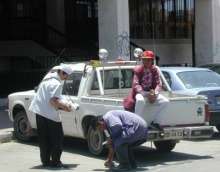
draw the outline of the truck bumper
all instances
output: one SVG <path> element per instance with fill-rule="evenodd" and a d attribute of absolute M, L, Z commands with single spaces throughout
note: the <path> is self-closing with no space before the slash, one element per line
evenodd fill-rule
<path fill-rule="evenodd" d="M 180 140 L 187 139 L 206 138 L 211 138 L 214 133 L 214 126 L 198 126 L 196 127 L 173 127 L 165 128 L 162 130 L 149 130 L 148 135 L 148 141 L 152 141 L 167 140 Z"/>

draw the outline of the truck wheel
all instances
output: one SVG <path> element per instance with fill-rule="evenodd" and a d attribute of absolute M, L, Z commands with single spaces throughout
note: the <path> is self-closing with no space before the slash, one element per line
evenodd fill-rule
<path fill-rule="evenodd" d="M 27 118 L 26 113 L 23 111 L 18 112 L 15 116 L 14 123 L 13 122 L 14 130 L 14 135 L 18 140 L 23 141 L 30 141 L 31 137 L 31 136 L 28 131 L 29 131 L 30 127 L 30 125 Z"/>
<path fill-rule="evenodd" d="M 163 141 L 154 141 L 154 144 L 156 148 L 159 152 L 169 152 L 173 150 L 174 149 L 177 142 L 176 140 L 167 140 Z"/>
<path fill-rule="evenodd" d="M 102 144 L 104 140 L 104 136 L 103 133 L 98 130 L 93 130 L 93 128 L 91 127 L 89 127 L 87 138 L 88 147 L 90 152 L 95 155 L 100 155 L 103 151 L 103 146 Z"/>

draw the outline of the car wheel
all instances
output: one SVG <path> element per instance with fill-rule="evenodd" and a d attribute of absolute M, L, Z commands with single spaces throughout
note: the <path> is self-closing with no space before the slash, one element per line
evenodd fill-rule
<path fill-rule="evenodd" d="M 93 128 L 91 127 L 89 127 L 87 138 L 88 147 L 90 152 L 95 155 L 100 155 L 103 151 L 103 146 L 102 144 L 104 140 L 104 136 L 103 133 L 98 130 L 93 130 Z"/>
<path fill-rule="evenodd" d="M 18 140 L 23 141 L 30 141 L 31 137 L 30 133 L 29 135 L 30 125 L 25 112 L 23 111 L 18 112 L 15 116 L 13 126 L 14 124 L 14 135 Z"/>
<path fill-rule="evenodd" d="M 172 151 L 175 147 L 177 142 L 176 140 L 167 140 L 163 141 L 154 141 L 154 144 L 156 148 L 159 152 L 168 152 Z"/>

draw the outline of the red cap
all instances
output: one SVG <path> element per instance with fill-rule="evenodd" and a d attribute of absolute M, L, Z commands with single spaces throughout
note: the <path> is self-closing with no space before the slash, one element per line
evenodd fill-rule
<path fill-rule="evenodd" d="M 154 52 L 152 51 L 146 50 L 148 51 L 144 51 L 141 57 L 143 59 L 154 59 Z"/>

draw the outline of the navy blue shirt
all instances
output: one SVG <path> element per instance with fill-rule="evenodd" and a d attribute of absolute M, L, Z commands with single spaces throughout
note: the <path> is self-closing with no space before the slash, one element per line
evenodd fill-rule
<path fill-rule="evenodd" d="M 147 125 L 143 118 L 131 112 L 120 110 L 113 110 L 108 112 L 103 116 L 103 120 L 105 121 L 107 128 L 109 131 L 113 144 L 114 147 L 116 147 L 122 144 L 126 143 L 130 144 L 134 143 L 139 140 L 143 140 L 147 138 Z"/>

